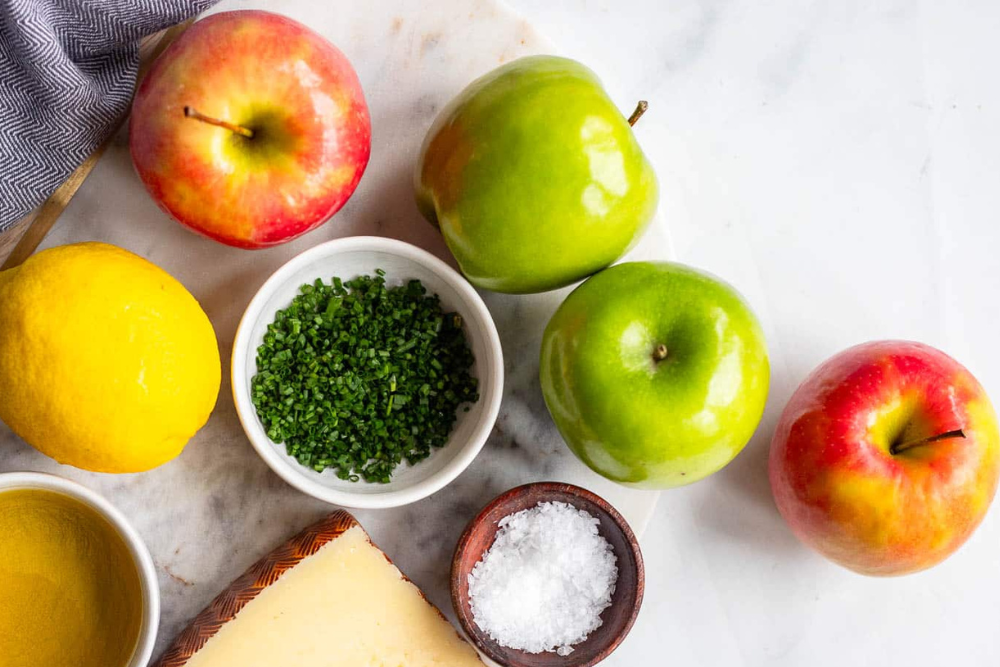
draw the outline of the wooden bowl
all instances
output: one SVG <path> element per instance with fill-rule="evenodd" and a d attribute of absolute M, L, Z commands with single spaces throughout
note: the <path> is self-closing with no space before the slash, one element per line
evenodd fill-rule
<path fill-rule="evenodd" d="M 504 493 L 489 503 L 467 526 L 456 546 L 451 569 L 451 596 L 453 606 L 464 632 L 484 655 L 504 667 L 589 667 L 602 661 L 616 649 L 629 632 L 639 612 L 644 592 L 644 565 L 636 537 L 622 516 L 605 500 L 585 489 L 569 484 L 553 482 L 540 482 L 517 487 Z M 611 604 L 601 615 L 602 623 L 586 640 L 573 646 L 573 651 L 565 657 L 551 651 L 534 654 L 501 646 L 478 627 L 473 618 L 468 595 L 468 577 L 475 565 L 492 545 L 502 518 L 516 512 L 535 507 L 539 502 L 564 502 L 589 513 L 600 521 L 598 531 L 611 545 L 617 558 L 618 577 Z"/>

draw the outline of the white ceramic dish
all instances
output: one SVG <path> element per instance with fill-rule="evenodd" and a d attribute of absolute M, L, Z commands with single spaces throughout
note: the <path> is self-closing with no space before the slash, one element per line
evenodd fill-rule
<path fill-rule="evenodd" d="M 314 497 L 336 505 L 354 508 L 389 508 L 411 503 L 438 491 L 455 478 L 472 462 L 487 440 L 498 415 L 503 387 L 502 347 L 492 318 L 479 295 L 459 273 L 431 254 L 406 242 L 380 237 L 361 236 L 338 239 L 315 246 L 290 260 L 266 281 L 249 304 L 238 327 L 234 343 L 231 366 L 233 394 L 238 416 L 252 445 L 268 465 L 289 484 Z M 288 306 L 303 284 L 322 278 L 327 283 L 335 276 L 345 281 L 360 275 L 372 275 L 378 269 L 385 270 L 387 283 L 393 285 L 418 278 L 429 292 L 439 295 L 444 310 L 457 312 L 462 318 L 465 334 L 475 358 L 472 374 L 478 379 L 480 399 L 466 412 L 461 412 L 447 444 L 416 465 L 400 464 L 388 484 L 342 481 L 330 469 L 320 473 L 302 465 L 286 453 L 284 445 L 274 444 L 267 436 L 250 398 L 251 381 L 256 371 L 256 352 L 277 311 Z"/>
<path fill-rule="evenodd" d="M 78 483 L 50 474 L 31 472 L 0 473 L 0 492 L 21 489 L 42 489 L 62 494 L 85 504 L 106 519 L 124 540 L 139 574 L 143 603 L 143 616 L 137 643 L 128 667 L 146 667 L 152 655 L 159 625 L 160 609 L 160 596 L 155 566 L 148 550 L 141 538 L 121 513 L 103 497 Z"/>

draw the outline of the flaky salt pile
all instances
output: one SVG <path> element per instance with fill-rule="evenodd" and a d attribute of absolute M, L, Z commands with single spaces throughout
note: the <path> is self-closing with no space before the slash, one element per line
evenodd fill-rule
<path fill-rule="evenodd" d="M 600 613 L 610 605 L 618 573 L 615 556 L 611 546 L 598 532 L 599 521 L 587 512 L 561 502 L 545 502 L 503 518 L 493 544 L 468 576 L 470 605 L 476 625 L 501 645 L 534 653 L 554 650 L 560 655 L 569 655 L 573 645 L 580 642 L 601 625 Z"/>

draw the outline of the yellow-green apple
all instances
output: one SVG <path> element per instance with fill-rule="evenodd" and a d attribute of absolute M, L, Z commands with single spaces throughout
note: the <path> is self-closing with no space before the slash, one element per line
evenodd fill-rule
<path fill-rule="evenodd" d="M 270 12 L 246 10 L 217 13 L 194 24 L 159 57 L 137 90 L 130 123 L 130 147 L 135 168 L 152 197 L 165 212 L 197 232 L 232 246 L 259 248 L 286 242 L 322 224 L 344 205 L 357 187 L 369 159 L 371 130 L 369 114 L 358 77 L 345 56 L 324 38 L 296 21 Z"/>
<path fill-rule="evenodd" d="M 692 483 L 721 469 L 740 452 L 752 436 L 762 416 L 769 386 L 769 364 L 763 332 L 750 307 L 733 288 L 713 276 L 680 264 L 664 262 L 637 262 L 618 264 L 595 275 L 573 291 L 555 313 L 544 332 L 539 375 L 544 398 L 557 427 L 573 452 L 593 470 L 619 483 L 644 488 L 668 488 Z"/>
<path fill-rule="evenodd" d="M 1000 472 L 1000 443 L 996 415 L 984 389 L 968 370 L 943 352 L 917 342 L 879 341 L 855 346 L 832 357 L 812 372 L 792 396 L 781 417 L 772 441 L 769 464 L 770 482 L 778 508 L 798 538 L 832 560 L 859 573 L 871 575 L 899 575 L 925 569 L 941 561 L 958 549 L 980 524 L 995 493 Z"/>
<path fill-rule="evenodd" d="M 644 102 L 628 120 L 614 104 L 593 72 L 574 60 L 550 56 L 533 56 L 515 60 L 474 81 L 440 113 L 425 138 L 415 173 L 417 203 L 424 216 L 438 227 L 463 272 L 475 286 L 502 292 L 525 293 L 544 291 L 574 283 L 613 263 L 637 241 L 655 213 L 658 199 L 658 182 L 630 127 L 645 108 Z"/>

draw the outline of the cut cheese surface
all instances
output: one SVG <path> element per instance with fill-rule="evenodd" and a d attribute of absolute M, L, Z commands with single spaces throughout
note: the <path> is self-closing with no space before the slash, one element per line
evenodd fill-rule
<path fill-rule="evenodd" d="M 187 667 L 483 667 L 475 651 L 419 592 L 368 539 L 362 527 L 354 526 L 290 569 L 248 603 L 189 659 Z"/>

